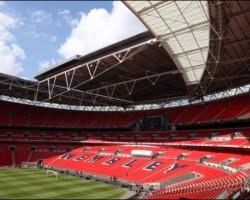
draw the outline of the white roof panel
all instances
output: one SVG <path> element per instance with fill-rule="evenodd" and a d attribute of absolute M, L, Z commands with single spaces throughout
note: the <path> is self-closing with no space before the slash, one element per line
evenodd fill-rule
<path fill-rule="evenodd" d="M 156 1 L 154 0 L 149 2 L 154 5 L 160 3 L 161 2 L 165 2 L 163 0 L 159 1 Z"/>
<path fill-rule="evenodd" d="M 145 24 L 161 42 L 163 46 L 173 59 L 176 65 L 182 73 L 185 81 L 187 85 L 200 83 L 206 64 L 208 55 L 209 45 L 210 20 L 209 17 L 208 1 L 168 1 L 163 3 L 151 1 L 139 1 L 135 3 L 134 1 L 124 1 L 142 20 Z M 142 6 L 141 2 L 145 2 Z"/>
<path fill-rule="evenodd" d="M 165 41 L 169 47 L 169 54 L 175 54 L 182 53 L 183 51 L 182 47 L 181 46 L 178 41 L 175 37 L 171 37 L 173 38 L 168 38 L 170 39 L 166 40 Z"/>
<path fill-rule="evenodd" d="M 152 5 L 151 4 L 151 3 L 147 1 L 131 1 L 130 4 L 132 8 L 133 6 L 133 9 L 137 12 L 141 11 L 141 10 L 146 8 Z"/>

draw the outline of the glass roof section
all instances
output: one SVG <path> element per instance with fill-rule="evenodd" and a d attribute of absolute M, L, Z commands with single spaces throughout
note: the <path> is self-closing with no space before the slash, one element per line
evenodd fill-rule
<path fill-rule="evenodd" d="M 208 1 L 125 1 L 124 3 L 134 12 L 162 44 L 165 49 L 170 55 L 181 73 L 187 85 L 198 84 L 201 79 L 206 66 L 209 49 L 209 43 L 210 23 Z"/>

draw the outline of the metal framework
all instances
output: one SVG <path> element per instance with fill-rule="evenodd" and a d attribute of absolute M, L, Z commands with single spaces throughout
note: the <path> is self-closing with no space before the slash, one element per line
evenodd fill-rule
<path fill-rule="evenodd" d="M 249 33 L 250 29 L 249 22 L 249 2 L 239 1 L 235 2 L 227 1 L 187 1 L 183 2 L 177 1 L 170 1 L 166 2 L 162 1 L 125 1 L 125 5 L 134 12 L 156 37 L 161 40 L 162 44 L 171 56 L 179 69 L 183 68 L 188 70 L 180 70 L 187 85 L 190 96 L 201 95 L 224 88 L 229 89 L 237 82 L 247 83 L 245 79 L 249 77 L 249 64 L 246 62 L 249 61 Z M 194 66 L 202 60 L 193 54 L 193 58 L 188 56 L 197 50 L 185 51 L 185 46 L 191 46 L 192 41 L 200 46 L 199 39 L 204 42 L 204 47 L 199 49 L 202 52 L 207 51 L 209 43 L 208 59 L 203 59 L 201 66 L 197 65 L 197 69 L 205 71 L 197 74 L 204 74 L 201 76 L 196 74 L 196 81 L 190 82 L 189 75 L 191 68 L 195 71 L 190 65 Z M 226 53 L 231 54 L 231 52 L 239 55 L 238 58 L 233 59 L 234 56 L 227 57 Z M 194 30 L 202 31 L 203 33 L 196 36 Z M 182 41 L 178 40 L 179 34 L 184 36 Z M 221 73 L 225 68 L 230 73 Z M 195 11 L 190 10 L 192 4 Z M 185 33 L 192 34 L 192 38 Z M 237 48 L 239 52 L 232 52 Z M 181 53 L 176 53 L 176 51 L 184 51 Z M 231 68 L 231 63 L 236 65 Z M 189 26 L 181 28 L 185 24 Z M 187 56 L 184 60 L 181 58 Z M 208 36 L 210 41 L 208 44 Z M 240 78 L 244 78 L 241 82 Z M 243 70 L 246 73 L 242 74 Z M 209 8 L 209 14 L 207 11 Z M 239 49 L 238 44 L 241 48 Z M 193 13 L 197 11 L 198 13 Z"/>
<path fill-rule="evenodd" d="M 146 104 L 131 106 L 126 109 L 127 111 L 144 110 L 151 110 L 156 109 L 169 108 L 187 105 L 196 104 L 218 100 L 224 99 L 230 97 L 245 94 L 249 94 L 250 92 L 250 85 L 246 85 L 244 86 L 235 88 L 219 92 L 210 94 L 209 95 L 205 95 L 199 98 L 195 98 L 193 99 L 187 98 L 163 102 L 160 104 Z"/>
<path fill-rule="evenodd" d="M 100 89 L 87 91 L 78 90 L 77 88 L 82 85 L 100 76 L 127 60 L 131 58 L 138 53 L 146 48 L 148 44 L 154 42 L 154 40 L 150 40 L 137 45 L 133 46 L 103 57 L 94 60 L 77 66 L 47 78 L 38 82 L 38 88 L 45 83 L 48 85 L 48 98 L 43 101 L 51 100 L 53 98 L 57 97 L 70 91 L 76 92 L 83 96 L 86 95 L 90 95 L 92 99 L 94 104 L 95 104 L 97 97 L 99 96 L 107 99 L 129 103 L 133 103 L 132 101 L 128 101 L 124 99 L 115 98 L 113 95 L 115 88 L 115 84 L 111 93 L 107 93 L 107 95 L 102 95 L 98 94 L 99 90 Z M 73 80 L 77 75 L 75 73 L 83 68 L 87 69 L 89 76 L 84 80 L 82 80 L 78 85 L 73 85 Z M 64 76 L 66 85 L 60 87 L 61 91 L 57 92 L 53 89 L 57 86 L 56 80 Z M 107 65 L 103 69 L 102 61 L 109 57 L 117 59 L 115 63 L 111 65 Z M 107 87 L 103 86 L 103 88 L 107 90 L 108 86 Z M 126 82 L 121 83 L 127 86 Z M 37 89 L 37 94 L 39 91 Z"/>
<path fill-rule="evenodd" d="M 209 46 L 209 33 L 210 21 L 207 1 L 166 1 L 168 2 L 160 1 L 125 1 L 124 3 L 134 12 L 155 36 L 160 40 L 162 45 L 171 56 L 179 70 L 180 70 L 182 74 L 187 86 L 199 83 L 203 74 L 206 64 Z"/>
<path fill-rule="evenodd" d="M 175 107 L 186 105 L 195 104 L 218 100 L 226 98 L 243 94 L 250 94 L 250 84 L 244 86 L 231 89 L 203 96 L 202 98 L 199 98 L 191 100 L 189 98 L 174 100 L 160 103 L 152 104 L 154 103 L 149 104 L 133 105 L 125 107 L 127 108 L 115 106 L 80 106 L 54 103 L 34 101 L 33 100 L 17 98 L 3 95 L 0 95 L 0 100 L 30 105 L 43 107 L 47 107 L 59 109 L 73 110 L 86 111 L 96 111 L 100 112 L 101 111 L 105 112 L 109 111 L 110 112 L 115 111 L 113 112 L 122 111 L 131 111 L 150 110 Z"/>
<path fill-rule="evenodd" d="M 211 40 L 209 53 L 206 70 L 206 74 L 208 75 L 205 80 L 204 77 L 207 75 L 204 75 L 202 83 L 201 83 L 194 88 L 193 93 L 202 94 L 206 94 L 206 93 L 210 86 L 215 76 L 215 73 L 219 65 L 221 58 L 222 47 L 223 39 L 225 36 L 226 29 L 228 25 L 229 20 L 227 19 L 228 13 L 223 2 L 219 1 L 211 5 L 214 6 L 215 14 L 215 20 L 210 22 L 211 24 L 210 40 Z"/>
<path fill-rule="evenodd" d="M 249 65 L 248 61 L 250 60 L 249 39 L 250 28 L 249 19 L 250 10 L 249 2 L 239 1 L 235 2 L 227 1 L 214 1 L 210 3 L 210 14 L 212 18 L 211 23 L 212 28 L 210 34 L 210 50 L 206 70 L 201 82 L 192 92 L 201 95 L 208 93 L 208 91 L 215 91 L 221 88 L 229 89 L 236 84 L 246 84 L 250 74 Z M 241 24 L 239 24 L 241 20 Z"/>
<path fill-rule="evenodd" d="M 59 99 L 63 96 L 73 94 L 70 98 L 78 97 L 80 106 L 87 103 L 94 105 L 103 105 L 125 106 L 138 103 L 137 98 L 145 97 L 146 92 L 149 97 L 151 92 L 150 88 L 161 85 L 166 85 L 165 80 L 169 77 L 180 76 L 180 72 L 175 68 L 173 63 L 169 59 L 161 46 L 158 45 L 161 43 L 151 36 L 150 39 L 144 40 L 142 42 L 131 45 L 125 48 L 107 53 L 103 53 L 95 59 L 85 59 L 89 56 L 78 56 L 75 58 L 75 64 L 63 70 L 53 73 L 53 68 L 36 76 L 39 80 L 34 100 L 36 100 L 39 95 L 41 86 L 47 88 L 48 92 L 48 97 L 42 100 L 48 102 Z M 182 93 L 182 97 L 186 95 L 186 90 L 179 87 L 179 91 L 172 91 L 172 93 Z M 160 51 L 156 57 L 150 57 L 151 53 L 154 54 L 159 51 Z M 142 98 L 139 102 L 146 102 L 151 100 Z M 133 74 L 134 70 L 133 67 L 139 70 L 137 74 Z M 106 77 L 110 77 L 113 76 L 117 76 L 108 81 Z M 182 80 L 178 77 L 180 84 L 184 85 Z M 168 83 L 170 89 L 176 87 Z M 158 61 L 159 67 L 154 66 Z M 140 94 L 144 89 L 144 94 L 140 96 Z M 162 98 L 161 93 L 159 98 Z M 165 67 L 166 64 L 170 66 Z M 105 49 L 101 51 L 105 52 Z M 67 61 L 71 62 L 72 60 Z"/>

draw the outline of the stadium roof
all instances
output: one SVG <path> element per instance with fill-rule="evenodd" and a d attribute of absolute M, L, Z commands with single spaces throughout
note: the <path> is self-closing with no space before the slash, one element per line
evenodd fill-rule
<path fill-rule="evenodd" d="M 183 74 L 183 78 L 188 86 L 190 85 L 199 83 L 203 74 L 206 64 L 209 47 L 209 41 L 210 19 L 207 1 L 134 1 L 125 1 L 125 3 L 141 20 L 162 44 L 165 49 L 170 54 L 179 70 L 181 70 Z"/>
<path fill-rule="evenodd" d="M 123 1 L 126 6 L 142 21 L 149 31 L 139 34 L 83 56 L 77 55 L 35 76 L 38 81 L 30 81 L 3 74 L 0 75 L 0 94 L 10 96 L 54 103 L 74 105 L 128 106 L 133 105 L 151 103 L 183 98 L 198 98 L 208 94 L 250 84 L 250 2 L 246 1 Z"/>

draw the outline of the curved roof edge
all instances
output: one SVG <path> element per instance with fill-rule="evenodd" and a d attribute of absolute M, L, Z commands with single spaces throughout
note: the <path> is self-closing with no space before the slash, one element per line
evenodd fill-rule
<path fill-rule="evenodd" d="M 206 67 L 209 49 L 210 23 L 210 18 L 208 5 L 208 1 L 122 1 L 144 24 L 154 35 L 160 42 L 172 58 L 180 72 L 187 86 L 200 83 L 203 74 Z"/>

